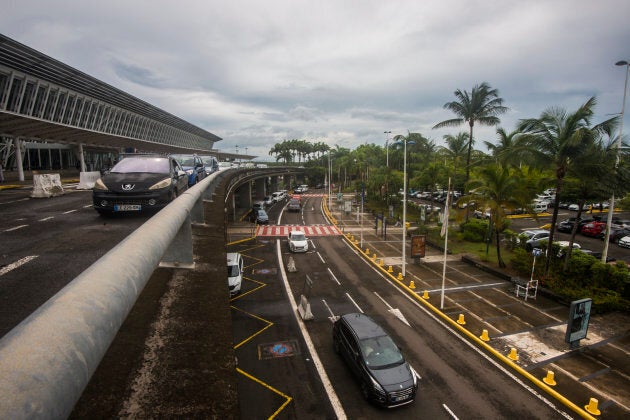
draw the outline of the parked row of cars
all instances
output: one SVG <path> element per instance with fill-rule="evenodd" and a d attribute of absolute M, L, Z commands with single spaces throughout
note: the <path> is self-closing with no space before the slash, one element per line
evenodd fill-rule
<path fill-rule="evenodd" d="M 98 213 L 103 215 L 121 212 L 137 212 L 147 210 L 157 210 L 167 205 L 189 187 L 194 185 L 208 175 L 218 170 L 219 166 L 215 157 L 211 156 L 186 155 L 176 154 L 167 156 L 154 154 L 131 154 L 123 156 L 121 160 L 97 180 L 93 189 L 93 206 Z"/>
<path fill-rule="evenodd" d="M 582 235 L 604 239 L 606 230 L 607 223 L 602 220 L 601 216 L 594 216 L 592 217 L 579 218 L 572 217 L 560 222 L 557 226 L 558 231 L 567 233 L 571 233 L 576 222 L 577 224 L 576 232 L 583 234 Z M 609 239 L 611 242 L 618 243 L 624 237 L 630 235 L 630 220 L 620 219 L 613 216 L 610 232 Z"/>

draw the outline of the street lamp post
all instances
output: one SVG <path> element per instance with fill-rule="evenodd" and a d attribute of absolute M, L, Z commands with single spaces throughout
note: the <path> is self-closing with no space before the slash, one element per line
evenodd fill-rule
<path fill-rule="evenodd" d="M 406 225 L 406 218 L 407 196 L 407 151 L 407 143 L 414 144 L 416 143 L 413 141 L 408 141 L 409 136 L 406 138 L 402 137 L 403 147 L 403 209 L 402 232 L 402 276 L 405 277 L 406 273 L 406 236 L 407 232 Z"/>
<path fill-rule="evenodd" d="M 628 75 L 630 71 L 630 62 L 623 60 L 615 63 L 618 66 L 626 66 L 626 71 L 621 116 L 620 128 L 616 143 L 617 154 L 616 165 L 617 166 L 619 162 L 619 151 L 621 147 L 624 121 L 626 98 L 628 79 Z M 614 210 L 614 191 L 610 199 L 608 212 L 606 228 L 605 227 L 604 248 L 602 254 L 601 261 L 606 264 L 609 244 L 610 232 Z"/>
<path fill-rule="evenodd" d="M 389 207 L 389 187 L 388 183 L 389 167 L 389 148 L 388 144 L 389 140 L 389 134 L 391 134 L 391 131 L 384 131 L 384 134 L 386 134 L 386 141 L 385 145 L 386 149 L 386 185 L 385 189 L 386 197 L 386 203 Z"/>

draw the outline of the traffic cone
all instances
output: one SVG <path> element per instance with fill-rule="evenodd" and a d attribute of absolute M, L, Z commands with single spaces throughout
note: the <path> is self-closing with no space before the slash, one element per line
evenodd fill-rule
<path fill-rule="evenodd" d="M 484 341 L 490 341 L 489 334 L 488 336 L 488 331 L 487 329 L 483 329 L 482 334 L 480 337 L 481 340 Z"/>
<path fill-rule="evenodd" d="M 378 256 L 374 253 L 372 256 L 372 260 L 375 261 L 376 261 L 377 257 Z"/>
<path fill-rule="evenodd" d="M 601 412 L 598 408 L 598 400 L 595 398 L 590 398 L 589 403 L 589 404 L 584 406 L 586 411 L 594 415 L 599 415 L 602 413 Z"/>
<path fill-rule="evenodd" d="M 393 267 L 390 265 L 388 268 L 388 273 L 393 273 Z"/>
<path fill-rule="evenodd" d="M 430 299 L 429 298 L 429 295 L 428 290 L 424 290 L 424 292 L 422 298 L 426 300 Z"/>
<path fill-rule="evenodd" d="M 410 289 L 415 289 L 415 282 L 412 280 L 411 279 L 409 286 Z"/>
<path fill-rule="evenodd" d="M 381 257 L 379 264 L 380 267 L 383 267 L 384 266 L 384 262 L 382 258 Z"/>
<path fill-rule="evenodd" d="M 547 384 L 547 385 L 554 386 L 557 384 L 554 378 L 554 372 L 550 370 L 549 369 L 545 378 L 543 378 L 543 382 Z"/>
<path fill-rule="evenodd" d="M 400 281 L 402 281 L 404 279 L 401 271 L 399 274 L 398 272 L 398 277 L 396 278 Z"/>
<path fill-rule="evenodd" d="M 466 323 L 464 316 L 464 314 L 459 314 L 458 318 L 456 322 L 460 325 L 465 325 Z"/>
<path fill-rule="evenodd" d="M 517 352 L 516 348 L 511 348 L 509 354 L 508 353 L 508 358 L 514 361 L 518 361 L 519 357 L 517 353 Z"/>
<path fill-rule="evenodd" d="M 365 253 L 366 254 L 369 256 L 370 252 L 369 248 L 366 248 Z"/>

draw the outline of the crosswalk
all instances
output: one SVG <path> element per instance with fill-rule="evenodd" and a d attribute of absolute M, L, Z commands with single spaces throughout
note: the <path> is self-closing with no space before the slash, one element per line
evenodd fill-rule
<path fill-rule="evenodd" d="M 326 225 L 313 225 L 309 226 L 293 225 L 270 225 L 266 226 L 258 225 L 256 231 L 256 236 L 272 236 L 283 237 L 287 236 L 291 230 L 300 230 L 304 231 L 307 237 L 312 236 L 332 236 L 341 235 L 341 231 L 336 226 Z"/>

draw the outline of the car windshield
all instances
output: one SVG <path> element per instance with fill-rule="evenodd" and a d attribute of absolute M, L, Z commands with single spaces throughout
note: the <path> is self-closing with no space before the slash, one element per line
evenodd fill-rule
<path fill-rule="evenodd" d="M 263 210 L 258 210 L 258 217 L 267 217 L 267 215 L 265 211 Z"/>
<path fill-rule="evenodd" d="M 194 158 L 192 157 L 178 157 L 177 159 L 179 163 L 183 166 L 190 166 L 190 167 L 194 166 Z"/>
<path fill-rule="evenodd" d="M 296 241 L 305 241 L 306 239 L 305 234 L 301 233 L 293 233 L 291 236 L 291 240 Z"/>
<path fill-rule="evenodd" d="M 404 362 L 403 357 L 398 348 L 389 336 L 385 335 L 380 337 L 364 339 L 360 342 L 361 346 L 361 350 L 364 356 L 366 364 L 373 369 L 385 368 L 398 365 Z"/>
<path fill-rule="evenodd" d="M 228 277 L 235 277 L 239 275 L 239 270 L 238 265 L 230 265 L 232 266 L 227 266 L 227 269 Z"/>
<path fill-rule="evenodd" d="M 146 173 L 158 173 L 169 174 L 169 160 L 165 158 L 124 158 L 111 169 L 110 173 L 137 173 L 141 172 Z"/>

